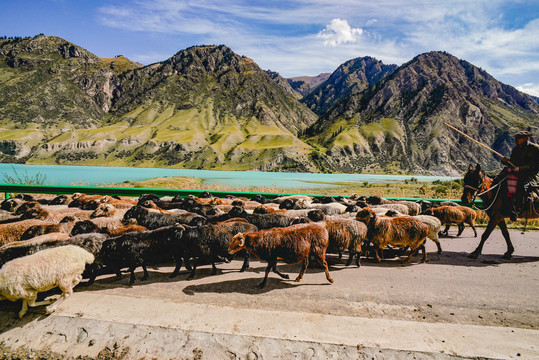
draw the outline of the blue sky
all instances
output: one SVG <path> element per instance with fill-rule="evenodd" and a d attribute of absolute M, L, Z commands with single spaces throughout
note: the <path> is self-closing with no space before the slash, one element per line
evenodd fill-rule
<path fill-rule="evenodd" d="M 0 0 L 0 36 L 33 36 L 40 33 L 58 36 L 85 48 L 98 56 L 113 57 L 120 54 L 144 64 L 162 61 L 179 51 L 193 45 L 225 44 L 240 55 L 251 57 L 261 68 L 276 71 L 286 77 L 310 75 L 333 71 L 345 61 L 362 56 L 372 56 L 388 64 L 401 64 L 422 53 L 434 50 L 443 50 L 484 69 L 497 79 L 530 94 L 539 96 L 539 0 L 508 1 L 490 0 L 288 0 L 267 1 L 251 0 L 52 0 Z"/>

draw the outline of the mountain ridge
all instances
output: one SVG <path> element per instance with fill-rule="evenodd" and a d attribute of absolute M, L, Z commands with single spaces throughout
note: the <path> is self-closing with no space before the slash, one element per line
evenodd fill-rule
<path fill-rule="evenodd" d="M 499 163 L 490 153 L 476 148 L 443 126 L 444 121 L 469 131 L 471 135 L 507 155 L 514 143 L 511 135 L 515 130 L 527 129 L 539 135 L 539 106 L 536 100 L 508 85 L 500 83 L 482 69 L 444 52 L 422 53 L 401 66 L 389 65 L 370 57 L 352 59 L 344 63 L 328 76 L 286 79 L 274 71 L 262 70 L 253 60 L 235 53 L 225 45 L 200 45 L 181 50 L 165 61 L 143 66 L 123 57 L 101 58 L 61 38 L 40 35 L 29 39 L 0 41 L 0 162 L 150 166 L 210 169 L 279 171 L 403 173 L 453 175 L 463 171 L 469 162 L 481 162 L 494 169 Z M 312 87 L 302 95 L 297 86 Z M 311 81 L 309 86 L 299 82 Z"/>

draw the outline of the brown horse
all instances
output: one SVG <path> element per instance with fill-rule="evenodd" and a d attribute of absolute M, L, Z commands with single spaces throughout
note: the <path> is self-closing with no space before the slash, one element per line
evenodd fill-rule
<path fill-rule="evenodd" d="M 482 199 L 486 213 L 489 217 L 489 221 L 478 246 L 468 257 L 474 259 L 480 255 L 484 244 L 497 225 L 500 228 L 507 244 L 507 250 L 503 257 L 505 259 L 511 259 L 514 248 L 511 242 L 505 219 L 510 217 L 510 203 L 507 198 L 507 190 L 506 185 L 503 179 L 497 184 L 493 185 L 493 179 L 485 175 L 478 164 L 475 169 L 470 165 L 468 171 L 464 177 L 464 190 L 461 199 L 463 204 L 468 205 L 473 203 L 477 195 Z M 530 219 L 539 217 L 539 201 L 536 200 L 531 206 L 526 206 L 518 217 Z"/>

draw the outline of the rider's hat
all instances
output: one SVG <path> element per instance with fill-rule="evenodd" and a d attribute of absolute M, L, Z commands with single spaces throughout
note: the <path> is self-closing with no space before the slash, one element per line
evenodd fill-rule
<path fill-rule="evenodd" d="M 521 131 L 517 132 L 514 136 L 514 138 L 521 138 L 530 137 L 531 135 L 532 134 L 528 131 Z"/>

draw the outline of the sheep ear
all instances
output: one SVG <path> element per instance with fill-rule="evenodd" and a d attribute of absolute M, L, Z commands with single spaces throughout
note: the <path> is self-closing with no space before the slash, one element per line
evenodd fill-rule
<path fill-rule="evenodd" d="M 473 171 L 473 165 L 471 164 L 469 164 L 468 171 Z"/>
<path fill-rule="evenodd" d="M 477 171 L 481 171 L 481 166 L 478 164 L 477 163 L 475 170 Z"/>

